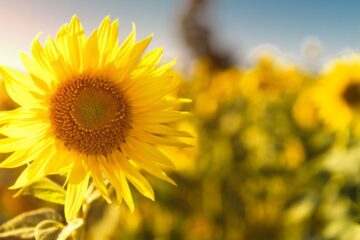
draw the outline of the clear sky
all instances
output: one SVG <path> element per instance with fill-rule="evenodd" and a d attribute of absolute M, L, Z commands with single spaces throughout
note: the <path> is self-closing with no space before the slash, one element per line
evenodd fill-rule
<path fill-rule="evenodd" d="M 240 58 L 244 58 L 255 48 L 260 45 L 270 44 L 295 57 L 300 55 L 300 46 L 303 40 L 310 36 L 316 37 L 321 40 L 323 47 L 323 56 L 328 57 L 336 55 L 345 49 L 359 49 L 360 43 L 360 1 L 320 0 L 305 1 L 295 0 L 215 0 L 211 11 L 214 16 L 213 22 L 218 30 L 218 39 L 225 43 Z M 186 0 L 84 0 L 65 0 L 61 1 L 49 0 L 0 0 L 0 64 L 21 68 L 21 64 L 18 55 L 19 50 L 28 52 L 33 38 L 39 32 L 43 33 L 42 39 L 44 40 L 48 34 L 54 36 L 60 25 L 69 21 L 72 15 L 78 15 L 87 33 L 90 34 L 91 30 L 98 25 L 104 16 L 109 15 L 113 18 L 119 18 L 122 38 L 129 33 L 132 20 L 137 26 L 139 39 L 151 33 L 156 34 L 151 47 L 164 47 L 166 58 L 178 58 L 181 64 L 185 64 L 186 55 L 179 32 L 179 20 Z"/>

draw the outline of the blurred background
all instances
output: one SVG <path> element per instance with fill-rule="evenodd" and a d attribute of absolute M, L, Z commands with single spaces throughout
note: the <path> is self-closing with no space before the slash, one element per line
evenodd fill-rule
<path fill-rule="evenodd" d="M 360 44 L 360 3 L 356 1 L 312 1 L 220 0 L 94 1 L 18 1 L 2 0 L 0 4 L 0 64 L 23 69 L 18 55 L 19 51 L 29 52 L 33 38 L 39 31 L 44 42 L 48 34 L 54 36 L 58 28 L 75 14 L 79 16 L 88 35 L 106 15 L 119 19 L 121 40 L 130 32 L 131 22 L 136 22 L 138 40 L 154 32 L 156 37 L 149 48 L 164 47 L 164 62 L 176 58 L 177 64 L 173 71 L 180 83 L 179 97 L 192 98 L 192 103 L 184 105 L 182 109 L 194 113 L 191 118 L 177 124 L 179 128 L 190 132 L 195 137 L 186 141 L 195 147 L 180 149 L 162 147 L 162 151 L 170 156 L 178 169 L 169 175 L 177 182 L 177 188 L 148 176 L 156 192 L 156 202 L 151 202 L 133 191 L 136 205 L 135 213 L 131 213 L 124 207 L 117 208 L 98 199 L 91 208 L 86 221 L 86 239 L 184 239 L 275 240 L 280 239 L 303 240 L 360 240 L 360 146 L 360 59 L 358 51 Z M 0 223 L 26 210 L 50 204 L 30 197 L 11 198 L 14 192 L 6 189 L 15 179 L 17 170 L 1 169 L 0 174 Z M 0 104 L 1 109 L 11 109 L 17 107 L 8 98 L 2 86 Z M 50 205 L 60 211 L 62 206 Z"/>

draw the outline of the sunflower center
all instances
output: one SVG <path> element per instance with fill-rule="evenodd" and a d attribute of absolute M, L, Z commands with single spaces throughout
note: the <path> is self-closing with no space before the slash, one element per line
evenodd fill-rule
<path fill-rule="evenodd" d="M 57 138 L 63 142 L 67 148 L 89 155 L 102 154 L 110 154 L 114 149 L 118 148 L 125 138 L 130 128 L 130 107 L 123 93 L 118 85 L 106 79 L 100 78 L 81 77 L 62 83 L 53 96 L 51 100 L 50 116 L 52 125 Z"/>
<path fill-rule="evenodd" d="M 360 108 L 360 83 L 350 83 L 344 90 L 342 96 L 346 103 L 352 107 Z"/>

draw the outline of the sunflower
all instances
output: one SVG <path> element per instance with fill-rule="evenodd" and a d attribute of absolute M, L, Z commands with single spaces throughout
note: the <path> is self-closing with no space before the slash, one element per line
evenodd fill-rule
<path fill-rule="evenodd" d="M 239 81 L 241 77 L 241 72 L 238 68 L 234 67 L 229 68 L 224 70 L 214 70 L 211 65 L 209 61 L 205 59 L 199 59 L 196 64 L 193 71 L 192 76 L 192 81 L 190 89 L 191 94 L 195 97 L 195 110 L 194 110 L 199 117 L 207 119 L 211 119 L 215 117 L 216 113 L 219 111 L 220 107 L 231 100 L 236 97 L 239 92 Z"/>
<path fill-rule="evenodd" d="M 294 103 L 292 110 L 292 115 L 297 124 L 304 129 L 313 130 L 319 127 L 319 119 L 317 105 L 315 98 L 316 98 L 316 92 L 314 86 L 309 86 L 311 87 L 306 87 L 302 90 L 301 90 Z"/>
<path fill-rule="evenodd" d="M 294 66 L 290 64 L 284 63 L 267 55 L 265 55 L 260 58 L 255 66 L 251 69 L 245 72 L 243 77 L 240 82 L 240 86 L 242 93 L 247 99 L 254 100 L 261 100 L 268 101 L 281 99 L 280 97 L 287 94 L 291 94 L 295 92 L 300 88 L 303 80 L 303 74 Z"/>
<path fill-rule="evenodd" d="M 167 182 L 174 183 L 164 171 L 173 167 L 173 163 L 157 148 L 161 145 L 183 147 L 187 145 L 180 141 L 178 137 L 189 137 L 188 133 L 172 129 L 169 124 L 186 117 L 187 113 L 174 110 L 180 101 L 172 95 L 178 84 L 170 69 L 174 62 L 158 66 L 163 49 L 156 49 L 142 55 L 152 38 L 152 34 L 139 42 L 135 42 L 135 24 L 129 35 L 119 47 L 118 40 L 118 20 L 111 22 L 109 17 L 105 17 L 99 27 L 87 39 L 79 19 L 75 15 L 69 24 L 63 25 L 59 30 L 54 41 L 50 36 L 43 47 L 37 37 L 33 42 L 31 51 L 32 57 L 22 53 L 21 57 L 28 75 L 4 66 L 0 66 L 0 73 L 4 80 L 8 94 L 20 107 L 14 110 L 0 112 L 0 133 L 7 137 L 0 140 L 0 152 L 13 152 L 0 166 L 4 168 L 11 168 L 28 164 L 11 189 L 21 188 L 51 174 L 67 174 L 67 191 L 64 209 L 66 219 L 71 220 L 76 216 L 84 200 L 90 178 L 106 201 L 111 201 L 108 182 L 115 190 L 118 204 L 124 199 L 131 211 L 135 208 L 129 186 L 129 182 L 143 195 L 154 200 L 154 193 L 152 187 L 143 175 L 141 169 Z"/>
<path fill-rule="evenodd" d="M 341 132 L 346 131 L 349 127 L 359 131 L 360 109 L 360 56 L 356 55 L 352 55 L 351 57 L 338 60 L 331 63 L 321 77 L 315 87 L 316 91 L 314 94 L 316 103 L 319 110 L 319 116 L 330 130 Z"/>

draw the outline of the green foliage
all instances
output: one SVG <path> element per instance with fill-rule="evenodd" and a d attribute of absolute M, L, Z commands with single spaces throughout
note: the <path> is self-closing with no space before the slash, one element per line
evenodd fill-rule
<path fill-rule="evenodd" d="M 61 204 L 63 205 L 65 201 L 65 195 L 66 193 L 64 189 L 56 183 L 47 178 L 45 178 L 41 180 L 23 188 L 16 193 L 15 196 L 24 195 L 31 195 L 43 200 L 54 203 Z"/>
<path fill-rule="evenodd" d="M 56 221 L 50 220 L 44 220 L 37 225 L 34 231 L 35 239 L 38 240 L 43 240 L 58 239 L 57 237 L 61 232 L 63 228 L 63 225 L 60 223 Z"/>
<path fill-rule="evenodd" d="M 24 239 L 28 239 L 36 237 L 35 233 L 40 231 L 39 225 L 40 226 L 44 225 L 44 221 L 46 223 L 50 221 L 60 223 L 59 221 L 62 221 L 62 216 L 53 209 L 45 208 L 35 210 L 23 213 L 6 222 L 0 226 L 0 238 L 10 237 L 11 236 L 18 237 Z M 38 235 L 39 236 L 42 234 L 38 233 Z M 39 239 L 44 239 L 43 237 Z"/>
<path fill-rule="evenodd" d="M 41 209 L 35 210 L 23 213 L 19 215 L 0 226 L 0 238 L 14 237 L 18 237 L 24 239 L 30 239 L 35 238 L 35 240 L 65 240 L 69 238 L 74 232 L 76 230 L 82 226 L 84 222 L 83 219 L 74 219 L 64 226 L 62 216 L 57 212 L 51 209 L 47 208 L 43 208 Z"/>

